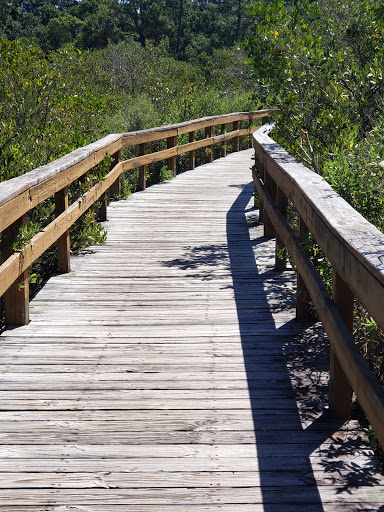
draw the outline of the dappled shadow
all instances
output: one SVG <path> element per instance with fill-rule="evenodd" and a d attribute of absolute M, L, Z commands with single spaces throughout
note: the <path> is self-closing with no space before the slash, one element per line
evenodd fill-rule
<path fill-rule="evenodd" d="M 185 256 L 168 261 L 163 263 L 164 266 L 169 267 L 177 267 L 184 270 L 201 268 L 201 266 L 211 266 L 216 268 L 218 264 L 225 263 L 225 268 L 230 269 L 230 264 L 227 249 L 227 244 L 221 244 L 217 245 L 206 245 L 190 248 L 186 248 Z"/>
<path fill-rule="evenodd" d="M 378 470 L 376 461 L 368 461 L 364 464 L 354 462 L 352 458 L 364 458 L 366 451 L 369 447 L 365 439 L 359 435 L 352 439 L 345 440 L 337 437 L 332 437 L 332 444 L 328 445 L 320 450 L 326 451 L 326 462 L 321 463 L 322 469 L 325 475 L 329 475 L 331 480 L 337 488 L 336 493 L 341 494 L 345 492 L 350 493 L 354 490 L 362 486 L 374 486 L 380 484 L 380 480 L 378 477 Z"/>
<path fill-rule="evenodd" d="M 329 439 L 315 450 L 312 455 L 319 460 L 318 464 L 330 485 L 336 486 L 336 494 L 349 493 L 363 486 L 374 486 L 381 483 L 379 464 L 377 460 L 366 455 L 370 448 L 367 438 L 358 431 L 354 434 L 349 431 L 343 429 L 343 425 L 332 433 L 327 427 L 330 422 L 336 423 L 328 408 L 329 361 L 329 341 L 322 328 L 321 324 L 316 324 L 307 328 L 300 337 L 296 336 L 284 348 L 291 380 L 295 395 L 303 427 L 306 433 L 318 430 L 323 424 L 325 432 L 329 431 Z"/>
<path fill-rule="evenodd" d="M 283 351 L 286 361 L 291 383 L 294 389 L 299 412 L 302 424 L 304 428 L 317 418 L 327 413 L 328 401 L 329 369 L 329 342 L 320 323 L 305 327 L 300 334 L 292 337 L 283 347 Z"/>

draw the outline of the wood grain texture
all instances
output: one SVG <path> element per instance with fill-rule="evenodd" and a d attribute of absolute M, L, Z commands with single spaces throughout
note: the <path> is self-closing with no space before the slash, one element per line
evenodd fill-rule
<path fill-rule="evenodd" d="M 9 288 L 4 290 L 3 301 L 5 312 L 5 323 L 7 326 L 16 325 L 25 325 L 29 323 L 29 273 L 28 269 L 23 269 L 25 270 L 18 273 L 17 278 Z M 4 231 L 1 236 L 1 256 L 4 261 L 13 253 L 13 243 L 20 229 L 28 223 L 28 216 L 25 214 L 13 224 Z"/>
<path fill-rule="evenodd" d="M 90 169 L 102 161 L 106 153 L 113 154 L 121 148 L 121 135 L 109 135 L 103 139 L 71 153 L 59 159 L 19 177 L 0 183 L 0 232 L 11 224 L 19 217 L 44 200 L 82 176 Z"/>
<path fill-rule="evenodd" d="M 351 418 L 352 388 L 334 351 L 331 348 L 330 355 L 330 406 L 340 418 Z M 340 277 L 337 272 L 333 272 L 332 281 L 332 293 L 333 299 L 342 319 L 352 336 L 353 334 L 354 298 L 350 290 L 344 281 Z"/>
<path fill-rule="evenodd" d="M 110 203 L 107 222 L 108 238 L 106 243 L 71 259 L 71 273 L 53 276 L 31 302 L 31 324 L 1 334 L 0 385 L 0 512 L 282 512 L 340 512 L 379 509 L 383 495 L 384 481 L 378 464 L 357 422 L 336 420 L 327 409 L 329 346 L 319 325 L 306 330 L 295 322 L 294 272 L 275 272 L 274 241 L 264 239 L 253 202 L 252 151 L 248 149 L 179 175 L 170 182 L 150 187 L 123 201 Z"/>
<path fill-rule="evenodd" d="M 57 247 L 58 269 L 63 272 L 66 273 L 70 271 L 70 235 L 68 229 L 62 236 L 58 238 L 57 243 Z M 66 185 L 62 190 L 55 193 L 55 212 L 56 216 L 61 215 L 67 209 L 69 205 L 68 198 L 68 188 Z"/>

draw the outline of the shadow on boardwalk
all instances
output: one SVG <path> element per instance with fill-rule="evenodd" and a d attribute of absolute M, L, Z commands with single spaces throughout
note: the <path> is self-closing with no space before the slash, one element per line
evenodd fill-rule
<path fill-rule="evenodd" d="M 263 330 L 269 327 L 269 333 L 262 339 L 249 337 L 249 320 L 243 313 L 243 305 L 249 298 L 249 292 L 244 280 L 244 272 L 238 269 L 247 267 L 250 275 L 258 272 L 254 251 L 254 243 L 246 233 L 242 234 L 240 243 L 232 225 L 238 225 L 241 215 L 246 225 L 246 210 L 253 192 L 253 182 L 245 186 L 227 214 L 228 250 L 246 370 L 252 407 L 261 485 L 265 512 L 276 511 L 276 502 L 293 504 L 299 501 L 304 508 L 310 505 L 311 512 L 320 512 L 324 510 L 315 473 L 311 466 L 317 465 L 324 477 L 335 475 L 344 475 L 336 484 L 337 494 L 350 492 L 352 488 L 377 484 L 378 480 L 374 476 L 376 468 L 363 467 L 344 460 L 346 455 L 357 454 L 366 444 L 359 435 L 346 441 L 339 437 L 331 437 L 342 428 L 342 422 L 332 418 L 325 407 L 327 398 L 327 383 L 320 378 L 327 373 L 328 345 L 322 333 L 318 335 L 315 329 L 300 327 L 295 321 L 292 331 L 296 333 L 293 339 L 289 332 L 289 324 L 276 326 L 262 280 L 252 284 L 260 290 L 255 290 L 259 297 L 264 295 L 265 303 L 263 310 Z M 258 343 L 273 346 L 273 356 L 265 354 L 265 368 L 271 363 L 271 371 L 265 370 L 264 386 L 254 384 L 255 366 L 247 356 Z M 265 404 L 265 390 L 275 383 L 278 378 L 282 390 L 289 391 L 285 406 L 281 415 L 276 414 L 281 405 L 272 398 L 269 402 L 269 407 L 260 413 L 260 404 Z M 298 480 L 295 485 L 287 486 L 286 471 L 297 476 Z M 281 483 L 275 477 L 271 488 L 271 471 L 275 476 L 281 474 Z M 276 500 L 276 486 L 281 487 L 281 496 Z M 321 456 L 322 449 L 326 453 Z M 320 447 L 326 442 L 325 448 Z M 256 244 L 263 242 L 259 239 Z"/>
<path fill-rule="evenodd" d="M 217 265 L 231 272 L 242 346 L 252 410 L 264 512 L 309 510 L 313 512 L 324 512 L 324 493 L 333 493 L 326 496 L 326 503 L 339 503 L 338 496 L 363 486 L 373 486 L 379 482 L 375 477 L 377 466 L 366 459 L 363 465 L 357 460 L 367 447 L 366 442 L 357 433 L 353 436 L 343 430 L 343 423 L 332 418 L 327 410 L 328 343 L 320 326 L 301 326 L 291 319 L 284 321 L 284 309 L 292 307 L 293 294 L 287 294 L 284 274 L 279 274 L 269 267 L 261 275 L 255 259 L 269 259 L 270 255 L 263 255 L 263 246 L 268 242 L 263 238 L 251 239 L 249 228 L 258 224 L 256 211 L 248 206 L 253 193 L 253 182 L 239 187 L 241 191 L 227 214 L 227 243 L 197 246 L 189 249 L 183 258 L 170 261 L 166 265 L 194 271 L 204 267 L 198 277 L 204 280 L 218 279 L 214 269 Z M 382 507 L 356 510 L 382 511 Z"/>

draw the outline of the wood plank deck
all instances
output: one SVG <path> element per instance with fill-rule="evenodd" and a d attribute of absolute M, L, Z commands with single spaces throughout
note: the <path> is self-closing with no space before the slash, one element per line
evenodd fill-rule
<path fill-rule="evenodd" d="M 384 477 L 356 421 L 342 423 L 331 418 L 326 409 L 328 347 L 320 327 L 303 327 L 294 322 L 294 273 L 273 271 L 273 242 L 264 239 L 253 204 L 250 165 L 253 150 L 246 150 L 180 175 L 170 183 L 158 185 L 109 206 L 108 242 L 72 259 L 72 273 L 52 277 L 31 303 L 31 324 L 6 331 L 0 338 L 0 512 L 310 512 L 384 511 Z"/>

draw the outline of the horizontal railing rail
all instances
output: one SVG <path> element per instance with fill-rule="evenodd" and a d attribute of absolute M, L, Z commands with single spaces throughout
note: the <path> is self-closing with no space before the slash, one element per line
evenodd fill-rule
<path fill-rule="evenodd" d="M 267 237 L 276 238 L 276 269 L 284 270 L 286 262 L 280 248 L 285 247 L 293 260 L 297 271 L 297 319 L 307 320 L 308 301 L 311 300 L 326 331 L 331 345 L 330 374 L 330 406 L 340 418 L 350 418 L 352 394 L 354 392 L 382 447 L 384 447 L 384 391 L 353 340 L 353 314 L 355 297 L 359 300 L 380 327 L 384 329 L 384 235 L 365 219 L 334 191 L 325 180 L 290 156 L 286 151 L 269 137 L 270 125 L 266 125 L 253 135 L 256 161 L 254 176 L 255 190 L 260 200 L 260 219 L 264 224 L 264 232 Z M 324 284 L 303 247 L 303 239 L 308 243 L 310 233 L 332 265 L 332 300 L 327 292 Z M 288 223 L 287 215 L 288 200 L 292 203 L 298 214 L 298 226 L 296 230 Z"/>
<path fill-rule="evenodd" d="M 253 112 L 244 112 L 203 118 L 182 123 L 134 132 L 119 134 L 113 134 L 19 177 L 0 183 L 0 222 L 2 263 L 0 267 L 0 295 L 4 300 L 7 325 L 22 325 L 29 322 L 29 266 L 57 241 L 58 269 L 67 273 L 70 269 L 70 250 L 69 229 L 96 201 L 103 200 L 100 212 L 101 221 L 106 219 L 106 192 L 112 188 L 118 196 L 121 189 L 121 175 L 130 170 L 139 168 L 139 189 L 146 189 L 146 165 L 166 159 L 169 169 L 176 175 L 176 157 L 184 153 L 189 153 L 189 169 L 195 168 L 195 151 L 201 148 L 209 148 L 205 161 L 213 161 L 213 145 L 221 143 L 221 157 L 226 155 L 226 142 L 232 140 L 232 151 L 239 151 L 239 138 L 246 135 L 250 136 L 257 128 L 253 123 L 254 119 L 264 118 L 280 111 L 273 110 L 262 110 Z M 33 237 L 26 246 L 15 252 L 12 248 L 13 242 L 19 230 L 20 226 L 28 222 L 28 212 L 51 196 L 55 196 L 56 218 L 39 233 Z M 68 186 L 77 180 L 83 179 L 94 167 L 102 162 L 107 154 L 111 155 L 112 161 L 110 172 L 71 205 L 68 204 Z M 121 149 L 138 145 L 140 156 L 121 161 Z M 147 154 L 147 143 L 166 139 L 167 149 Z M 178 144 L 177 137 L 188 133 L 188 143 Z M 204 130 L 203 138 L 196 140 L 196 132 Z M 214 126 L 220 126 L 220 134 L 214 135 Z M 246 128 L 241 128 L 240 122 L 246 122 Z M 229 123 L 231 130 L 227 131 Z"/>

